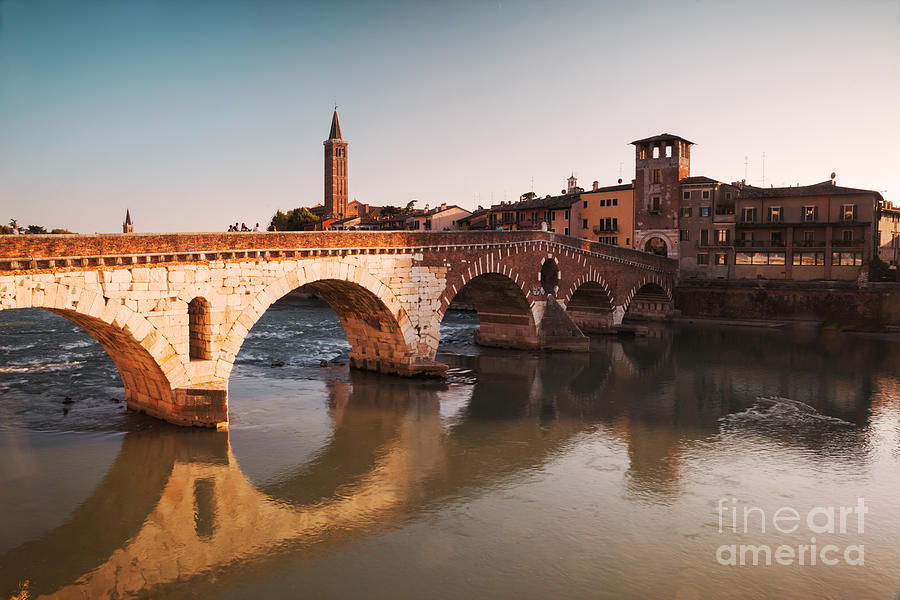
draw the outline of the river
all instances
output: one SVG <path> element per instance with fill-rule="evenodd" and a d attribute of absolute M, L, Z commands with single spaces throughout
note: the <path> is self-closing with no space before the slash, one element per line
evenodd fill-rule
<path fill-rule="evenodd" d="M 40 309 L 0 312 L 0 596 L 223 598 L 297 597 L 438 598 L 897 598 L 900 586 L 900 343 L 805 329 L 677 326 L 651 328 L 646 338 L 596 337 L 589 355 L 482 349 L 471 343 L 476 314 L 450 311 L 442 326 L 441 360 L 452 367 L 447 380 L 408 380 L 347 369 L 348 345 L 334 312 L 316 300 L 285 299 L 273 306 L 249 333 L 229 381 L 231 432 L 181 429 L 126 410 L 116 369 L 99 345 L 72 323 Z"/>

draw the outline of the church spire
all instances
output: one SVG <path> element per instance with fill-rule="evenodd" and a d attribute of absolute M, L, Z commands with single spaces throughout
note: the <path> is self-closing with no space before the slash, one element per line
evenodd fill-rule
<path fill-rule="evenodd" d="M 337 109 L 335 105 L 329 138 L 338 140 L 342 139 L 342 135 L 338 116 Z"/>
<path fill-rule="evenodd" d="M 125 220 L 123 224 L 123 233 L 133 233 L 133 223 L 130 216 L 130 210 L 126 208 L 126 216 Z"/>

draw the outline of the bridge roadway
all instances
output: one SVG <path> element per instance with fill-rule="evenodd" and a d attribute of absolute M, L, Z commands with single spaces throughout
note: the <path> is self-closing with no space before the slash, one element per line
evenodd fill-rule
<path fill-rule="evenodd" d="M 336 312 L 351 345 L 351 367 L 406 376 L 443 374 L 447 367 L 434 361 L 443 316 L 454 298 L 464 287 L 479 316 L 478 344 L 502 347 L 586 351 L 590 342 L 583 334 L 618 326 L 628 310 L 663 314 L 670 309 L 676 261 L 646 253 L 538 231 L 490 232 L 395 232 L 300 232 L 55 235 L 0 236 L 0 309 L 41 307 L 61 315 L 84 328 L 105 348 L 121 374 L 129 407 L 177 424 L 228 428 L 227 380 L 245 336 L 269 306 L 303 284 L 315 289 Z"/>

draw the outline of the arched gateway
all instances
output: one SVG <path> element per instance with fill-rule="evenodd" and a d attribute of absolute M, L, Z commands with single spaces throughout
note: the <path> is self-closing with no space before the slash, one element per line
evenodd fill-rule
<path fill-rule="evenodd" d="M 458 292 L 466 286 L 480 317 L 479 343 L 539 349 L 587 350 L 588 342 L 576 325 L 586 326 L 583 316 L 603 316 L 603 327 L 617 326 L 640 285 L 652 280 L 670 296 L 676 262 L 659 256 L 536 231 L 419 233 L 389 232 L 0 236 L 0 309 L 41 307 L 56 312 L 84 328 L 104 346 L 122 375 L 128 406 L 177 424 L 227 427 L 227 383 L 235 358 L 247 333 L 271 304 L 301 284 L 314 287 L 338 314 L 351 346 L 352 367 L 407 376 L 442 374 L 447 367 L 434 361 L 443 315 Z"/>

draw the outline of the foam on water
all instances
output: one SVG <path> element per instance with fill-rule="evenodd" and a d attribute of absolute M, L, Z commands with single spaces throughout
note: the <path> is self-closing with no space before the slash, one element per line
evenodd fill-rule
<path fill-rule="evenodd" d="M 811 426 L 828 426 L 855 427 L 852 423 L 820 413 L 812 406 L 803 402 L 787 398 L 776 396 L 766 397 L 758 396 L 754 405 L 740 412 L 734 413 L 722 417 L 718 420 L 726 426 L 760 426 L 760 425 L 789 428 Z"/>

